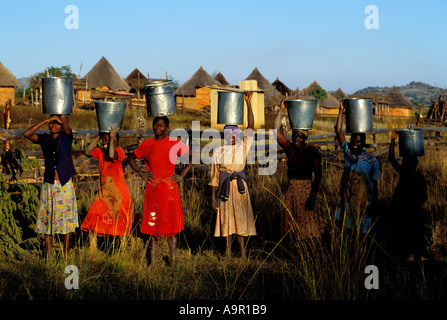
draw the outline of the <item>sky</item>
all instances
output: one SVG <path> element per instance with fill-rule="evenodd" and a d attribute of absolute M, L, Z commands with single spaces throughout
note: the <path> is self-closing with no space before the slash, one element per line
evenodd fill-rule
<path fill-rule="evenodd" d="M 164 78 L 167 73 L 181 84 L 189 79 L 201 66 L 210 74 L 221 72 L 230 84 L 239 85 L 256 67 L 270 83 L 278 78 L 291 89 L 304 88 L 316 80 L 325 90 L 334 91 L 340 88 L 348 94 L 369 86 L 400 86 L 416 80 L 447 89 L 447 23 L 445 19 L 447 0 L 398 1 L 394 0 L 317 0 L 313 1 L 281 0 L 272 1 L 260 0 L 217 1 L 209 0 L 129 1 L 71 0 L 3 1 L 0 7 L 0 62 L 18 78 L 28 77 L 49 67 L 71 66 L 73 72 L 82 77 L 104 56 L 124 79 L 136 68 L 152 78 Z"/>

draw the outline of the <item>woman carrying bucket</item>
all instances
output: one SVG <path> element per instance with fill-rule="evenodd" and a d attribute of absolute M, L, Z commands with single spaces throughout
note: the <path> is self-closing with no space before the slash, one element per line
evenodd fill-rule
<path fill-rule="evenodd" d="M 150 261 L 150 265 L 155 265 L 157 256 L 158 241 L 166 237 L 169 245 L 172 265 L 176 265 L 176 254 L 178 237 L 178 233 L 184 229 L 182 205 L 177 183 L 183 179 L 193 166 L 192 155 L 192 151 L 183 142 L 178 139 L 173 139 L 166 134 L 169 127 L 169 120 L 167 116 L 156 116 L 153 120 L 153 129 L 155 137 L 145 141 L 128 157 L 128 163 L 132 168 L 143 180 L 147 182 L 146 187 L 144 201 L 143 216 L 141 224 L 141 233 L 149 235 Z M 178 157 L 183 155 L 189 152 L 189 162 L 178 176 L 175 172 L 175 165 Z M 142 171 L 137 164 L 135 160 L 143 157 L 147 171 Z"/>
<path fill-rule="evenodd" d="M 274 129 L 276 129 L 277 141 L 284 151 L 287 156 L 287 173 L 289 180 L 287 191 L 284 198 L 284 203 L 285 209 L 281 217 L 281 231 L 284 233 L 289 233 L 289 237 L 295 237 L 299 239 L 321 238 L 324 228 L 320 212 L 317 203 L 317 197 L 320 187 L 322 175 L 321 160 L 321 156 L 316 148 L 307 144 L 308 129 L 301 129 L 295 128 L 292 124 L 292 141 L 288 140 L 280 129 L 283 110 L 285 109 L 285 99 L 281 103 L 281 107 L 274 123 Z"/>
<path fill-rule="evenodd" d="M 253 140 L 253 136 L 254 118 L 250 101 L 253 93 L 245 93 L 244 98 L 247 104 L 247 108 L 248 112 L 247 117 L 248 125 L 242 140 L 239 135 L 240 131 L 238 125 L 227 125 L 224 127 L 225 145 L 216 149 L 213 155 L 210 171 L 211 178 L 210 184 L 212 192 L 212 207 L 217 213 L 214 237 L 226 237 L 226 254 L 229 259 L 231 256 L 231 247 L 234 234 L 240 249 L 242 258 L 246 256 L 245 245 L 245 237 L 257 235 L 256 231 L 254 217 L 247 184 L 245 178 L 244 170 L 248 153 Z"/>
<path fill-rule="evenodd" d="M 396 138 L 399 136 L 395 129 L 391 136 L 391 140 L 388 158 L 393 167 L 399 174 L 399 179 L 395 189 L 391 207 L 392 209 L 392 230 L 393 237 L 392 242 L 394 246 L 393 250 L 396 258 L 422 259 L 425 252 L 426 245 L 424 229 L 424 212 L 422 208 L 427 199 L 426 180 L 421 173 L 416 170 L 418 163 L 418 156 L 424 153 L 404 152 L 405 145 L 400 144 L 400 154 L 403 156 L 401 165 L 396 159 L 394 150 Z"/>
<path fill-rule="evenodd" d="M 63 247 L 64 259 L 67 260 L 71 244 L 72 233 L 79 226 L 78 213 L 75 190 L 72 182 L 72 178 L 76 173 L 71 153 L 72 149 L 73 134 L 69 124 L 69 116 L 65 114 L 61 115 L 52 115 L 47 119 L 29 128 L 24 132 L 24 136 L 31 141 L 40 145 L 43 152 L 45 163 L 44 181 L 43 182 L 40 195 L 40 205 L 37 217 L 36 226 L 36 232 L 44 235 L 47 257 L 50 258 L 52 254 L 53 235 L 57 234 L 63 234 Z M 35 132 L 45 124 L 48 124 L 50 133 L 36 134 Z"/>
<path fill-rule="evenodd" d="M 85 154 L 99 160 L 100 176 L 100 188 L 81 226 L 81 230 L 89 232 L 90 250 L 92 254 L 97 250 L 97 236 L 116 236 L 125 237 L 130 234 L 132 226 L 134 211 L 130 192 L 124 177 L 124 171 L 126 156 L 124 150 L 118 146 L 119 137 L 117 125 L 110 128 L 110 133 L 106 132 L 101 132 L 90 144 L 86 149 Z M 103 144 L 101 148 L 96 147 L 100 138 Z"/>
<path fill-rule="evenodd" d="M 336 223 L 358 233 L 360 235 L 364 235 L 369 232 L 372 225 L 372 218 L 376 215 L 376 211 L 378 200 L 378 193 L 377 182 L 380 178 L 380 169 L 378 160 L 372 155 L 368 153 L 364 149 L 367 135 L 363 132 L 356 132 L 351 134 L 351 140 L 349 145 L 342 131 L 343 113 L 344 107 L 342 99 L 335 128 L 336 137 L 344 154 L 344 169 L 341 182 L 340 191 L 337 201 L 336 214 Z"/>

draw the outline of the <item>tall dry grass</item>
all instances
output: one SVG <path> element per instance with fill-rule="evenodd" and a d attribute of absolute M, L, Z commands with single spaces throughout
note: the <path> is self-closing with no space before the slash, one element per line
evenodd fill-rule
<path fill-rule="evenodd" d="M 0 299 L 157 299 L 189 300 L 194 299 L 291 299 L 322 300 L 409 299 L 434 299 L 446 297 L 446 267 L 442 261 L 447 255 L 443 250 L 446 246 L 445 228 L 446 224 L 447 174 L 443 154 L 429 151 L 420 161 L 419 168 L 428 181 L 428 200 L 425 206 L 428 222 L 426 228 L 432 250 L 437 253 L 437 261 L 426 264 L 416 262 L 412 264 L 396 263 L 391 259 L 381 233 L 361 237 L 357 234 L 349 235 L 334 223 L 334 209 L 342 172 L 340 166 L 323 163 L 323 180 L 318 202 L 324 220 L 326 232 L 322 240 L 305 240 L 286 243 L 284 235 L 279 232 L 280 219 L 283 206 L 281 201 L 287 188 L 287 178 L 284 163 L 280 164 L 276 173 L 270 176 L 259 175 L 256 167 L 247 167 L 247 177 L 258 235 L 247 240 L 248 259 L 234 258 L 228 261 L 222 253 L 224 246 L 222 239 L 213 237 L 215 215 L 210 205 L 209 173 L 193 171 L 179 186 L 184 211 L 185 229 L 180 236 L 178 257 L 179 263 L 174 268 L 165 262 L 169 254 L 166 241 L 160 241 L 160 263 L 155 267 L 148 267 L 146 256 L 147 244 L 139 229 L 143 205 L 144 186 L 140 179 L 132 175 L 128 182 L 136 212 L 133 231 L 127 241 L 109 238 L 100 241 L 99 253 L 94 260 L 88 253 L 88 236 L 77 231 L 69 260 L 65 263 L 62 258 L 60 238 L 55 241 L 56 258 L 49 261 L 42 258 L 44 251 L 42 246 L 40 255 L 30 255 L 16 261 L 1 261 L 0 266 Z M 382 177 L 379 181 L 379 202 L 383 215 L 378 219 L 387 222 L 387 215 L 398 176 L 394 170 L 382 164 Z M 365 267 L 370 264 L 378 265 L 380 272 L 380 290 L 365 290 Z M 76 265 L 80 272 L 80 290 L 66 290 L 64 284 L 66 264 Z M 86 213 L 95 193 L 93 189 L 80 193 L 78 202 L 81 220 Z M 334 119 L 317 119 L 316 130 L 332 132 Z M 90 122 L 92 113 L 87 113 L 82 121 L 84 115 L 76 114 L 80 127 Z M 406 126 L 393 120 L 379 125 L 390 128 Z M 380 141 L 389 142 L 389 134 L 383 134 Z M 173 122 L 174 127 L 182 127 L 187 125 Z M 134 123 L 141 116 L 134 113 Z"/>

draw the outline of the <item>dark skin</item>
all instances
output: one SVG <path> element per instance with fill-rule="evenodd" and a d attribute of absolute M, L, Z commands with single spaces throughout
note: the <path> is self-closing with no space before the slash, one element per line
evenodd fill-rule
<path fill-rule="evenodd" d="M 34 143 L 38 142 L 38 136 L 35 132 L 47 123 L 50 133 L 53 138 L 57 138 L 63 130 L 67 135 L 72 133 L 69 123 L 69 115 L 54 115 L 34 125 L 27 129 L 24 133 L 25 138 L 26 138 Z M 64 234 L 63 241 L 63 245 L 64 259 L 67 260 L 71 244 L 72 233 L 67 233 L 69 234 Z M 45 241 L 45 245 L 48 259 L 52 254 L 53 239 L 53 235 L 47 235 L 47 233 L 44 237 Z M 58 172 L 55 169 L 55 180 L 59 180 Z"/>
<path fill-rule="evenodd" d="M 336 123 L 334 127 L 336 135 L 338 141 L 340 146 L 346 141 L 344 133 L 342 132 L 343 116 L 344 107 L 343 104 L 343 100 L 341 100 L 340 105 L 339 112 Z M 352 134 L 351 139 L 349 146 L 352 153 L 356 155 L 360 155 L 363 151 L 364 147 L 364 142 L 359 134 Z M 376 180 L 372 180 L 373 187 L 372 194 L 373 192 L 372 208 L 376 207 L 378 202 L 378 189 Z"/>
<path fill-rule="evenodd" d="M 144 180 L 148 183 L 155 182 L 155 177 L 152 172 L 144 171 L 140 169 L 136 162 L 136 155 L 132 152 L 128 157 L 127 161 L 131 168 Z M 167 124 L 161 119 L 159 119 L 153 123 L 153 130 L 155 135 L 154 140 L 161 141 L 167 137 L 166 133 L 169 128 Z M 172 180 L 178 182 L 182 181 L 194 164 L 193 159 L 192 149 L 189 147 L 189 160 L 188 165 L 184 168 L 180 174 L 174 174 L 169 178 Z M 176 265 L 176 255 L 178 238 L 178 234 L 175 234 L 167 238 L 170 250 L 171 260 L 172 265 Z M 155 265 L 156 261 L 158 245 L 158 239 L 154 236 L 150 236 L 150 240 L 149 245 L 150 251 L 151 265 Z M 150 166 L 150 162 L 148 165 Z"/>
<path fill-rule="evenodd" d="M 299 151 L 308 147 L 306 143 L 307 137 L 303 132 L 296 130 L 292 130 L 292 140 L 290 141 L 285 137 L 284 133 L 280 130 L 283 111 L 285 108 L 284 104 L 285 100 L 286 99 L 282 100 L 280 109 L 274 123 L 274 127 L 278 144 L 284 149 L 288 147 L 292 143 Z M 322 174 L 321 159 L 319 159 L 314 161 L 313 165 L 314 173 L 314 179 L 312 183 L 312 190 L 305 204 L 305 208 L 308 210 L 312 210 L 315 206 L 317 197 L 321 184 Z"/>
<path fill-rule="evenodd" d="M 247 104 L 247 128 L 245 134 L 250 137 L 253 135 L 254 121 L 254 117 L 251 104 L 252 92 L 244 92 L 244 99 Z M 245 259 L 246 254 L 245 249 L 245 237 L 236 234 L 236 239 L 242 255 Z M 236 138 L 237 134 L 233 132 L 227 132 L 225 138 L 227 143 L 232 145 L 236 145 Z M 215 186 L 211 186 L 212 202 L 212 206 L 213 210 L 218 213 L 217 200 L 215 196 L 217 189 Z M 231 257 L 231 246 L 233 239 L 233 235 L 226 236 L 226 253 L 228 257 Z"/>

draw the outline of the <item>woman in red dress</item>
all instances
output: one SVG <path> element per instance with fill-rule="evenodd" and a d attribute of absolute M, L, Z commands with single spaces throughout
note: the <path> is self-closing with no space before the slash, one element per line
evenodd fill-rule
<path fill-rule="evenodd" d="M 119 137 L 117 131 L 116 124 L 114 129 L 112 126 L 110 133 L 103 133 L 94 140 L 91 143 L 86 150 L 86 155 L 92 156 L 99 160 L 101 186 L 81 226 L 82 231 L 89 231 L 90 248 L 92 252 L 96 251 L 96 242 L 97 236 L 129 236 L 132 226 L 134 210 L 129 189 L 124 178 L 124 171 L 126 156 L 122 148 L 117 146 Z M 103 148 L 97 148 L 96 146 L 101 136 L 103 143 Z"/>
<path fill-rule="evenodd" d="M 142 179 L 147 182 L 145 193 L 142 223 L 141 224 L 141 232 L 150 236 L 150 256 L 151 264 L 155 264 L 157 255 L 158 241 L 164 237 L 168 239 L 172 264 L 176 264 L 176 254 L 178 233 L 184 229 L 182 206 L 178 187 L 176 182 L 181 181 L 189 171 L 193 165 L 192 161 L 192 152 L 184 143 L 177 139 L 173 139 L 166 135 L 169 125 L 169 120 L 166 116 L 154 118 L 153 123 L 154 138 L 144 141 L 128 158 L 128 163 Z M 189 151 L 189 160 L 188 164 L 182 171 L 180 175 L 175 174 L 175 164 L 179 156 L 182 156 Z M 143 158 L 146 166 L 147 172 L 141 170 L 134 159 Z"/>

